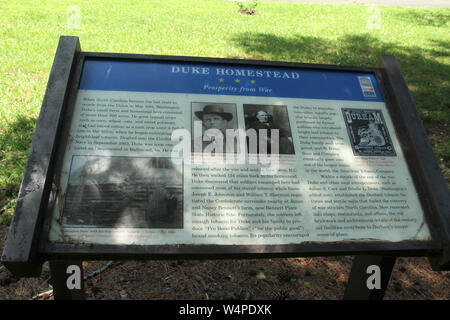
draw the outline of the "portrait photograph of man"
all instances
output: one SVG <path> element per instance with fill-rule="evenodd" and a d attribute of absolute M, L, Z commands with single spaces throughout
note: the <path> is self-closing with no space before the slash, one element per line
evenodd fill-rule
<path fill-rule="evenodd" d="M 245 122 L 245 126 L 247 134 L 247 147 L 249 153 L 265 153 L 270 154 L 275 152 L 272 147 L 276 136 L 273 130 L 278 130 L 278 154 L 293 154 L 295 153 L 287 109 L 287 106 L 279 105 L 263 105 L 243 104 Z M 255 135 L 253 139 L 251 134 L 248 134 L 253 130 Z"/>
<path fill-rule="evenodd" d="M 214 103 L 192 102 L 191 106 L 192 110 L 192 152 L 197 153 L 239 153 L 239 140 L 237 132 L 238 125 L 237 118 L 236 104 L 230 103 Z"/>

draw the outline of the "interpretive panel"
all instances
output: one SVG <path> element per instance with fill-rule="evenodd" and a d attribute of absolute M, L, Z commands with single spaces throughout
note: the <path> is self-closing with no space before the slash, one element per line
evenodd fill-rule
<path fill-rule="evenodd" d="M 81 77 L 59 183 L 61 187 L 54 210 L 49 239 L 53 243 L 135 244 L 144 245 L 183 244 L 255 245 L 356 240 L 381 240 L 394 241 L 431 239 L 422 208 L 392 122 L 375 76 L 369 73 L 297 68 L 205 63 L 86 58 Z"/>

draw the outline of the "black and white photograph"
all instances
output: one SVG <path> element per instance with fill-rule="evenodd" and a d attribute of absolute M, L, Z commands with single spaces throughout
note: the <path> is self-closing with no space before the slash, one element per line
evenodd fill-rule
<path fill-rule="evenodd" d="M 237 132 L 238 126 L 236 104 L 232 103 L 202 102 L 191 102 L 192 118 L 192 151 L 200 153 L 239 153 L 239 140 Z M 227 130 L 236 132 L 236 136 L 231 139 L 227 139 Z"/>
<path fill-rule="evenodd" d="M 247 133 L 249 129 L 255 129 L 257 139 L 252 141 L 247 135 L 247 148 L 249 153 L 263 153 L 272 154 L 271 144 L 272 146 L 272 130 L 278 129 L 279 141 L 279 154 L 295 154 L 295 152 L 287 108 L 285 105 L 267 105 L 245 104 L 243 106 L 245 121 L 245 126 Z M 254 142 L 257 146 L 251 146 Z M 266 145 L 266 151 L 262 146 Z M 266 129 L 266 132 L 259 130 Z"/>
<path fill-rule="evenodd" d="M 73 156 L 71 166 L 68 187 L 66 193 L 63 210 L 63 224 L 67 227 L 128 228 L 183 228 L 183 163 L 181 159 L 161 158 L 122 157 L 118 156 L 109 157 L 103 156 Z"/>
<path fill-rule="evenodd" d="M 355 156 L 396 156 L 394 148 L 387 128 L 384 119 L 382 112 L 379 110 L 357 109 L 342 109 L 343 114 L 353 152 Z"/>

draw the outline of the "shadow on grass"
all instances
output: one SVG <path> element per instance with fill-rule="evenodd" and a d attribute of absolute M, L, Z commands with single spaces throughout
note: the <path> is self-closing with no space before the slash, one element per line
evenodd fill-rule
<path fill-rule="evenodd" d="M 441 27 L 447 24 L 450 20 L 450 10 L 434 11 L 429 11 L 423 10 L 425 11 L 402 11 L 395 14 L 395 15 L 399 20 L 412 25 L 416 25 L 437 27 Z"/>
<path fill-rule="evenodd" d="M 232 39 L 233 43 L 244 49 L 248 57 L 254 59 L 311 63 L 360 66 L 375 66 L 381 54 L 393 54 L 399 62 L 403 73 L 409 86 L 423 120 L 437 124 L 450 123 L 448 100 L 448 88 L 445 84 L 450 73 L 450 66 L 439 62 L 429 57 L 448 56 L 448 44 L 444 42 L 439 43 L 432 51 L 426 51 L 418 47 L 406 47 L 393 43 L 384 42 L 368 34 L 358 35 L 348 35 L 336 40 L 330 40 L 314 37 L 282 37 L 272 34 L 247 32 L 235 35 Z"/>
<path fill-rule="evenodd" d="M 231 40 L 233 44 L 242 48 L 246 53 L 248 58 L 253 59 L 310 63 L 361 66 L 376 66 L 381 54 L 390 54 L 396 57 L 428 133 L 432 131 L 439 130 L 444 132 L 443 141 L 431 141 L 437 155 L 447 168 L 450 164 L 450 152 L 446 145 L 450 137 L 449 127 L 450 123 L 450 116 L 448 78 L 450 71 L 450 66 L 439 62 L 434 58 L 449 56 L 449 43 L 445 41 L 435 41 L 435 47 L 431 50 L 424 49 L 417 46 L 403 46 L 397 43 L 386 42 L 369 34 L 349 35 L 333 40 L 305 36 L 283 37 L 272 34 L 247 32 L 234 35 Z M 442 14 L 442 19 L 446 19 L 446 15 Z"/>
<path fill-rule="evenodd" d="M 0 204 L 3 204 L 9 198 L 15 198 L 18 193 L 25 166 L 27 161 L 36 123 L 38 118 L 22 116 L 21 115 L 13 122 L 0 130 Z"/>
<path fill-rule="evenodd" d="M 450 57 L 450 43 L 449 41 L 441 40 L 430 40 L 430 44 L 431 42 L 433 45 L 434 49 L 430 50 L 431 53 L 436 57 Z"/>

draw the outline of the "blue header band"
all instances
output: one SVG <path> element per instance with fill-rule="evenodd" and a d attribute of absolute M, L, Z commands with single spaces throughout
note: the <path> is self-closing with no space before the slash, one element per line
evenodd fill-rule
<path fill-rule="evenodd" d="M 86 59 L 84 65 L 80 82 L 79 89 L 89 90 L 182 93 L 187 94 L 209 94 L 295 98 L 364 101 L 384 101 L 377 81 L 374 75 L 370 73 L 305 69 L 227 64 L 221 64 L 157 61 L 142 61 L 111 59 Z"/>

